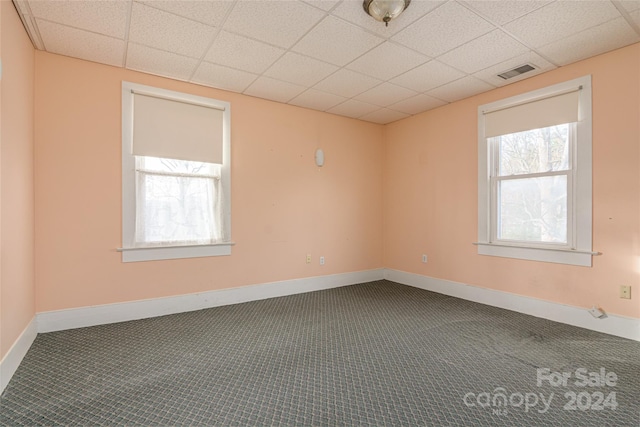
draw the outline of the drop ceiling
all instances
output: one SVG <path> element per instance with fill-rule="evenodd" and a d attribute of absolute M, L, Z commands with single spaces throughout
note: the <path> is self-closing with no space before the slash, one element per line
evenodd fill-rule
<path fill-rule="evenodd" d="M 163 76 L 362 120 L 385 124 L 583 59 L 640 41 L 640 1 L 564 1 L 505 0 L 501 1 L 447 1 L 413 0 L 407 10 L 387 27 L 366 15 L 360 0 L 175 0 L 171 1 L 93 0 L 13 0 L 36 48 L 49 52 Z M 524 64 L 534 65 L 534 70 L 508 80 L 496 76 Z"/>

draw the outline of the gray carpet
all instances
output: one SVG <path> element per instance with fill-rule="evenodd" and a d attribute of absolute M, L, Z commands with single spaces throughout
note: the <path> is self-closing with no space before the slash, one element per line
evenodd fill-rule
<path fill-rule="evenodd" d="M 270 425 L 315 426 L 471 425 L 640 426 L 640 343 L 384 281 L 130 322 L 44 334 L 40 333 L 1 398 L 0 425 L 171 425 L 262 426 Z M 618 379 L 602 387 L 576 386 L 576 369 L 614 372 Z M 566 386 L 537 385 L 537 367 L 571 375 Z M 501 391 L 507 395 L 506 405 L 496 397 Z M 546 411 L 540 395 L 550 404 Z"/>

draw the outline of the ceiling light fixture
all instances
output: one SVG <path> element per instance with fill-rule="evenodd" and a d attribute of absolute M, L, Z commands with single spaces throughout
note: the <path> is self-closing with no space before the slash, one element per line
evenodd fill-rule
<path fill-rule="evenodd" d="M 388 22 L 400 15 L 410 4 L 411 0 L 364 0 L 363 5 L 365 12 L 378 21 L 383 22 L 388 26 Z"/>

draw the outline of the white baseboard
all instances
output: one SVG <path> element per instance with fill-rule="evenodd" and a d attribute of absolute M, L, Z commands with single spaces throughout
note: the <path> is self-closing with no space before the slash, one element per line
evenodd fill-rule
<path fill-rule="evenodd" d="M 141 319 L 252 301 L 328 289 L 333 288 L 383 279 L 383 269 L 370 270 L 290 280 L 198 293 L 120 303 L 45 312 L 37 313 L 37 331 L 42 333 Z"/>
<path fill-rule="evenodd" d="M 390 269 L 385 269 L 384 278 L 394 282 L 419 288 L 487 305 L 501 308 L 591 330 L 634 340 L 640 341 L 640 319 L 631 318 L 609 314 L 606 318 L 600 319 L 595 318 L 584 308 L 566 305 L 500 291 L 488 289 L 426 276 Z"/>
<path fill-rule="evenodd" d="M 640 341 L 640 319 L 611 315 L 604 319 L 594 319 L 586 309 L 503 292 L 391 269 L 376 269 L 363 271 L 282 281 L 185 295 L 38 313 L 21 334 L 0 363 L 0 393 L 2 393 L 35 339 L 38 333 L 50 332 L 140 319 L 271 298 L 328 289 L 383 279 L 479 303 L 501 308 L 638 341 Z"/>
<path fill-rule="evenodd" d="M 0 394 L 2 393 L 16 371 L 31 346 L 36 338 L 37 334 L 37 324 L 35 316 L 23 331 L 4 357 L 0 363 Z"/>

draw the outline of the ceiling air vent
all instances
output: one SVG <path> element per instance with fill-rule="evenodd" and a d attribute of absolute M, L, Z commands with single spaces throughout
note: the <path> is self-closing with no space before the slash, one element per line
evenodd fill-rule
<path fill-rule="evenodd" d="M 529 64 L 524 64 L 526 65 L 523 65 L 513 69 L 497 75 L 499 77 L 506 80 L 520 75 L 531 71 L 535 69 L 535 67 Z"/>

